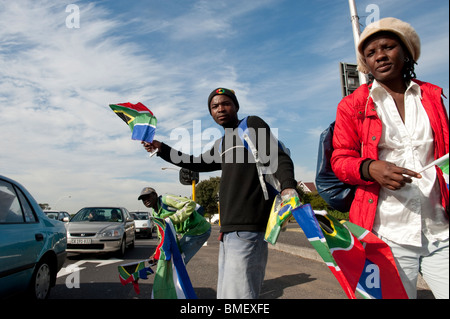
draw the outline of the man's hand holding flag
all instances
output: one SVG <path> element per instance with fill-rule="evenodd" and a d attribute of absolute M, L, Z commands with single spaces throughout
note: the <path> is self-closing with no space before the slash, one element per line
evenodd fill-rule
<path fill-rule="evenodd" d="M 135 104 L 129 103 L 109 104 L 110 108 L 128 125 L 132 132 L 132 140 L 139 140 L 145 143 L 152 143 L 155 135 L 156 131 L 157 120 L 153 113 L 143 104 L 139 102 L 140 103 Z M 154 155 L 157 151 L 156 149 L 150 156 L 150 157 Z"/>

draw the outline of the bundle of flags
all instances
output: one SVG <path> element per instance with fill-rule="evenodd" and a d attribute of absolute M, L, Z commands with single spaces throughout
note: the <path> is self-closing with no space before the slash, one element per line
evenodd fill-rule
<path fill-rule="evenodd" d="M 292 214 L 313 246 L 327 265 L 342 287 L 348 298 L 355 299 L 357 290 L 364 298 L 385 299 L 404 299 L 408 298 L 400 278 L 390 249 L 388 245 L 372 233 L 350 222 L 341 222 L 323 211 L 314 212 L 309 204 L 293 209 Z"/>
<path fill-rule="evenodd" d="M 301 205 L 300 199 L 297 197 L 291 197 L 289 200 L 283 201 L 280 195 L 278 194 L 275 199 L 271 210 L 265 234 L 265 240 L 273 245 L 275 245 L 281 231 L 285 226 L 288 221 L 292 215 L 292 210 Z"/>
<path fill-rule="evenodd" d="M 197 299 L 185 266 L 184 261 L 179 249 L 175 231 L 172 223 L 169 218 L 164 219 L 154 218 L 154 220 L 161 238 L 160 242 L 155 252 L 154 259 L 158 260 L 154 281 L 152 295 L 152 299 Z"/>
<path fill-rule="evenodd" d="M 157 261 L 157 268 L 155 272 L 148 266 L 144 266 L 147 260 L 121 265 L 118 268 L 120 281 L 124 285 L 132 283 L 137 294 L 141 293 L 138 284 L 139 279 L 147 279 L 149 274 L 155 274 L 152 292 L 152 299 L 197 299 L 185 266 L 182 254 L 180 252 L 176 235 L 173 225 L 169 218 L 163 219 L 157 218 L 153 218 L 160 235 L 160 240 L 152 260 Z"/>
<path fill-rule="evenodd" d="M 145 260 L 137 262 L 131 263 L 118 266 L 119 278 L 122 284 L 125 285 L 132 282 L 135 291 L 138 295 L 140 292 L 138 281 L 140 279 L 147 279 L 149 274 L 150 275 L 154 273 L 150 267 L 145 265 Z"/>
<path fill-rule="evenodd" d="M 156 131 L 157 118 L 153 114 L 146 106 L 141 103 L 134 104 L 130 103 L 120 103 L 118 104 L 109 104 L 110 108 L 124 121 L 127 123 L 132 132 L 132 140 L 138 140 L 148 142 L 152 142 Z"/>

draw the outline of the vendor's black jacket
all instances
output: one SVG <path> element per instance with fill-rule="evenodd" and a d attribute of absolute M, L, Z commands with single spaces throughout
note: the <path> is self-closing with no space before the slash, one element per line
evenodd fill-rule
<path fill-rule="evenodd" d="M 222 170 L 219 194 L 221 232 L 242 231 L 265 231 L 268 219 L 273 202 L 274 196 L 272 195 L 269 200 L 265 200 L 258 176 L 256 165 L 251 154 L 243 145 L 242 141 L 236 134 L 237 130 L 226 129 L 224 137 L 217 140 L 212 148 L 198 157 L 184 154 L 161 142 L 161 149 L 158 155 L 165 160 L 178 166 L 199 172 L 207 172 Z M 276 147 L 277 160 L 278 166 L 275 174 L 281 184 L 281 190 L 288 188 L 296 188 L 297 183 L 294 177 L 294 167 L 291 158 L 280 148 Z M 267 150 L 271 149 L 269 143 L 274 143 L 270 136 L 270 128 L 260 117 L 250 116 L 247 122 L 248 128 L 253 128 L 256 133 L 256 147 L 260 153 L 263 149 Z M 266 134 L 265 138 L 260 139 L 258 134 Z M 266 145 L 261 145 L 260 141 L 266 141 Z"/>

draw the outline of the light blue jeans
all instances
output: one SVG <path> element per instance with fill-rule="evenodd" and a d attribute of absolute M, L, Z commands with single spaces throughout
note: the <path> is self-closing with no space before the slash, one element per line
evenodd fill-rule
<path fill-rule="evenodd" d="M 203 234 L 195 236 L 188 236 L 186 235 L 182 237 L 179 241 L 180 247 L 183 254 L 184 252 L 184 261 L 186 265 L 195 254 L 200 250 L 203 245 L 209 238 L 211 233 L 211 229 L 208 230 L 208 231 Z"/>
<path fill-rule="evenodd" d="M 217 299 L 258 299 L 264 278 L 268 256 L 268 246 L 264 239 L 264 232 L 257 232 L 240 231 L 225 233 L 220 244 L 218 267 L 218 272 Z"/>
<path fill-rule="evenodd" d="M 417 247 L 405 245 L 399 245 L 387 239 L 380 236 L 390 247 L 397 265 L 398 270 L 405 289 L 410 299 L 417 299 L 417 286 L 418 274 L 420 273 L 437 299 L 449 299 L 449 240 L 434 243 L 430 243 L 422 233 L 422 247 Z"/>

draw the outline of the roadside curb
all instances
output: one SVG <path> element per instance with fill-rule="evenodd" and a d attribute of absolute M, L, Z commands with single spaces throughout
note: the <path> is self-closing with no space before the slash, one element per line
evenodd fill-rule
<path fill-rule="evenodd" d="M 279 243 L 274 244 L 276 245 L 268 244 L 269 248 L 283 252 L 295 255 L 301 257 L 314 260 L 316 261 L 323 262 L 323 260 L 320 256 L 315 249 L 297 246 L 287 244 Z"/>

